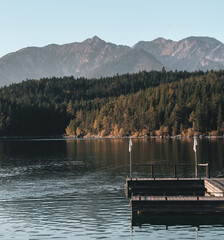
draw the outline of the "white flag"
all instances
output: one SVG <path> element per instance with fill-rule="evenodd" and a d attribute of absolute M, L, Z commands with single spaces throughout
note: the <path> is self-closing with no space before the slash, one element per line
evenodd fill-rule
<path fill-rule="evenodd" d="M 130 137 L 129 142 L 129 152 L 131 152 L 132 148 L 132 144 L 133 146 L 132 141 Z"/>
<path fill-rule="evenodd" d="M 197 150 L 196 148 L 197 144 L 197 140 L 195 135 L 194 138 L 194 142 L 193 149 L 196 153 Z"/>

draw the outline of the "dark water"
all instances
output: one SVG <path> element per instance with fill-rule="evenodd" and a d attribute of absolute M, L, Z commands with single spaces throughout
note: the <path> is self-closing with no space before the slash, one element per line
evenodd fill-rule
<path fill-rule="evenodd" d="M 129 199 L 126 199 L 124 191 L 125 178 L 129 173 L 128 139 L 94 140 L 73 140 L 55 139 L 11 140 L 0 140 L 0 239 L 106 239 L 224 239 L 224 224 L 216 223 L 201 225 L 199 229 L 192 225 L 176 224 L 167 228 L 164 224 L 152 223 L 143 224 L 141 228 L 137 226 L 131 228 L 130 219 Z M 159 177 L 172 175 L 172 169 L 162 164 L 179 163 L 194 164 L 193 140 L 134 140 L 133 145 L 132 158 L 134 162 L 160 164 L 155 173 Z M 209 162 L 211 166 L 211 176 L 218 177 L 224 177 L 224 139 L 216 140 L 198 140 L 198 163 L 205 163 Z M 150 170 L 144 167 L 135 167 L 133 171 L 134 176 L 148 176 Z M 194 169 L 189 167 L 178 169 L 178 174 L 185 177 L 194 176 Z M 200 176 L 205 176 L 205 168 L 198 171 Z"/>

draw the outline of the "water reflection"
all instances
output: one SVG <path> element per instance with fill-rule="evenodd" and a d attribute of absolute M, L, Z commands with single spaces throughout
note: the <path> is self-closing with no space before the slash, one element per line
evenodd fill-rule
<path fill-rule="evenodd" d="M 156 221 L 135 229 L 130 234 L 130 211 L 128 207 L 129 199 L 125 198 L 124 189 L 125 179 L 129 172 L 129 162 L 128 139 L 69 140 L 61 139 L 54 139 L 24 140 L 0 140 L 0 147 L 0 239 L 11 239 L 16 236 L 16 239 L 94 239 L 102 238 L 117 239 L 143 239 L 149 236 L 153 239 L 164 238 L 168 239 L 179 238 L 181 234 L 186 234 L 190 240 L 195 238 L 194 232 L 176 227 L 167 231 L 157 226 Z M 166 164 L 175 163 L 194 163 L 193 144 L 192 140 L 154 139 L 133 139 L 133 162 Z M 211 176 L 223 176 L 224 148 L 224 140 L 200 140 L 198 146 L 198 159 L 200 163 L 208 162 L 212 165 Z M 208 234 L 207 228 L 200 228 L 200 233 L 216 239 L 224 232 L 220 230 L 213 231 L 214 225 Z M 136 177 L 149 174 L 151 169 L 136 167 L 133 172 Z M 170 170 L 162 166 L 155 171 L 162 176 L 170 175 Z M 179 175 L 194 175 L 193 169 L 180 169 Z"/>

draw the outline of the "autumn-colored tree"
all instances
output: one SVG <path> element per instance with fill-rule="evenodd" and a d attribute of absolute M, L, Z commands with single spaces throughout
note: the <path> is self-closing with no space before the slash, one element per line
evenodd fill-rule
<path fill-rule="evenodd" d="M 122 137 L 126 136 L 125 135 L 125 131 L 122 127 L 119 132 L 119 136 Z"/>
<path fill-rule="evenodd" d="M 113 134 L 116 136 L 118 136 L 119 132 L 119 129 L 117 124 L 115 124 Z"/>

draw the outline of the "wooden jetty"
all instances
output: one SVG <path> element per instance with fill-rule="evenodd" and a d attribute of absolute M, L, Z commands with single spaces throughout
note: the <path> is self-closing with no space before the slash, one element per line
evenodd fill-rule
<path fill-rule="evenodd" d="M 167 178 L 126 178 L 126 192 L 130 199 L 130 205 L 132 214 L 164 214 L 180 214 L 184 213 L 201 214 L 224 213 L 224 178 L 219 179 L 217 178 L 206 179 L 184 178 L 173 179 Z"/>
<path fill-rule="evenodd" d="M 195 155 L 195 162 L 194 164 L 195 178 L 179 178 L 177 174 L 177 168 L 191 165 L 182 164 L 178 164 L 169 165 L 169 167 L 173 167 L 173 177 L 169 178 L 156 178 L 155 171 L 156 164 L 149 163 L 145 164 L 139 163 L 132 163 L 131 153 L 132 149 L 132 141 L 130 137 L 129 141 L 130 163 L 130 175 L 126 179 L 125 189 L 127 197 L 130 197 L 130 204 L 132 216 L 131 221 L 132 226 L 136 222 L 142 223 L 142 218 L 139 219 L 139 216 L 150 216 L 150 221 L 159 219 L 153 216 L 161 216 L 167 221 L 166 217 L 171 215 L 180 216 L 179 220 L 185 220 L 184 216 L 189 215 L 190 224 L 192 223 L 191 216 L 202 216 L 206 215 L 206 220 L 208 215 L 210 216 L 219 215 L 219 220 L 224 225 L 224 178 L 210 178 L 209 163 L 202 164 L 198 164 L 197 157 L 197 139 L 194 135 L 194 141 L 193 148 Z M 133 166 L 148 166 L 151 170 L 151 176 L 146 178 L 133 178 L 132 173 Z M 198 176 L 198 167 L 205 167 L 206 171 L 206 177 L 202 178 Z M 216 221 L 216 216 L 211 218 Z M 164 169 L 168 169 L 168 164 Z"/>
<path fill-rule="evenodd" d="M 181 214 L 185 213 L 192 214 L 203 214 L 220 213 L 224 213 L 224 197 L 194 196 L 132 196 L 130 203 L 133 214 L 153 214 L 157 213 L 158 214 Z"/>
<path fill-rule="evenodd" d="M 209 178 L 209 172 L 207 163 L 202 165 L 206 167 L 206 178 L 155 178 L 155 176 L 148 178 L 133 178 L 127 177 L 125 187 L 127 197 L 130 197 L 130 206 L 132 214 L 132 219 L 136 216 L 148 215 L 153 216 L 158 215 L 162 216 L 173 215 L 203 215 L 207 214 L 211 215 L 224 214 L 224 178 Z M 223 222 L 224 224 L 224 218 L 222 218 Z"/>

